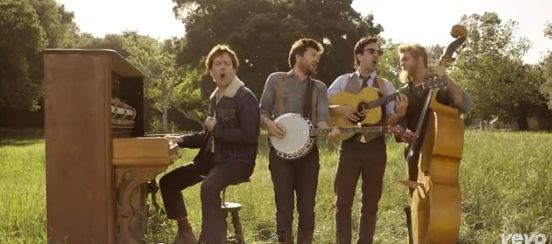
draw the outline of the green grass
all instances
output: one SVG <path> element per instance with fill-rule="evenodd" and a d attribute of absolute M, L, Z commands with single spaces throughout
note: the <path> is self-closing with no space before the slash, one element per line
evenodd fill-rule
<path fill-rule="evenodd" d="M 26 130 L 24 131 L 12 131 L 0 130 L 0 186 L 2 189 L 0 192 L 0 243 L 45 243 L 46 238 L 45 227 L 45 205 L 46 201 L 45 190 L 45 159 L 43 135 L 41 131 Z"/>
<path fill-rule="evenodd" d="M 461 163 L 462 219 L 460 234 L 462 243 L 501 243 L 501 233 L 542 233 L 552 240 L 552 158 L 552 134 L 509 132 L 489 132 L 467 131 L 465 135 L 464 157 Z M 45 165 L 43 132 L 28 130 L 23 131 L 0 130 L 0 185 L 2 189 L 0 196 L 0 243 L 46 243 L 45 220 L 45 192 L 44 173 Z M 262 138 L 256 169 L 249 183 L 228 187 L 227 200 L 238 202 L 244 206 L 240 213 L 247 243 L 266 243 L 274 240 L 275 212 L 272 185 L 267 165 L 267 151 L 266 138 Z M 388 141 L 388 159 L 375 239 L 375 243 L 407 243 L 402 208 L 408 204 L 408 190 L 397 182 L 405 178 L 405 166 L 401 156 L 404 145 Z M 321 145 L 321 165 L 316 210 L 315 243 L 334 243 L 334 210 L 333 179 L 336 167 L 337 149 L 335 145 Z M 157 214 L 151 218 L 147 239 L 149 243 L 171 243 L 176 227 L 172 221 L 166 221 L 164 216 Z M 198 185 L 183 191 L 190 214 L 189 218 L 196 232 L 200 230 L 201 216 Z M 181 159 L 169 167 L 168 171 L 183 164 L 194 157 L 196 151 L 185 149 Z M 353 221 L 358 223 L 360 203 L 360 189 L 354 207 Z"/>

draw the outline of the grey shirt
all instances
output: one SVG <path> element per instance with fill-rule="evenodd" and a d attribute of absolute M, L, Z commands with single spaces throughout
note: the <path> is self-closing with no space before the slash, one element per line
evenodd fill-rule
<path fill-rule="evenodd" d="M 305 92 L 307 85 L 309 79 L 314 81 L 313 93 L 316 97 L 316 121 L 312 121 L 313 125 L 320 121 L 329 121 L 329 112 L 327 100 L 327 86 L 322 82 L 318 80 L 310 78 L 303 80 L 300 80 L 292 71 L 288 72 L 277 72 L 270 74 L 266 81 L 260 101 L 260 113 L 265 115 L 272 119 L 274 119 L 281 115 L 281 114 L 276 111 L 276 94 L 283 77 L 287 76 L 286 78 L 283 96 L 283 101 L 285 109 L 284 113 L 294 113 L 303 114 L 303 109 L 305 96 Z"/>

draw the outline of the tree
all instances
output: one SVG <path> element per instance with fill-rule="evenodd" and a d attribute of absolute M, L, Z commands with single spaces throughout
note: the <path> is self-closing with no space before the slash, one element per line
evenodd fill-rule
<path fill-rule="evenodd" d="M 481 15 L 475 14 L 462 17 L 461 22 L 468 30 L 468 40 L 466 46 L 457 59 L 452 70 L 452 75 L 469 91 L 473 99 L 473 106 L 469 116 L 476 118 L 481 118 L 487 120 L 497 116 L 504 118 L 508 121 L 525 116 L 529 106 L 541 106 L 542 98 L 533 93 L 538 90 L 542 81 L 535 79 L 536 75 L 531 75 L 533 71 L 531 67 L 524 65 L 521 59 L 530 45 L 529 41 L 524 38 L 518 40 L 514 39 L 514 31 L 517 23 L 513 21 L 503 22 L 496 13 L 487 13 Z"/>
<path fill-rule="evenodd" d="M 390 39 L 388 40 L 380 40 L 381 46 L 384 51 L 383 55 L 379 59 L 379 66 L 377 71 L 379 75 L 387 79 L 394 84 L 395 88 L 401 87 L 402 85 L 399 79 L 399 77 L 401 70 L 398 49 L 400 43 L 395 43 Z M 437 45 L 433 45 L 425 48 L 428 53 L 428 63 L 431 64 L 435 63 L 440 58 L 443 53 L 443 47 Z"/>
<path fill-rule="evenodd" d="M 546 27 L 544 31 L 545 32 L 545 36 L 552 39 L 552 23 L 548 22 Z"/>
<path fill-rule="evenodd" d="M 39 18 L 40 23 L 46 35 L 46 41 L 45 46 L 49 48 L 68 48 L 74 46 L 78 36 L 79 29 L 74 20 L 74 14 L 65 9 L 64 5 L 61 5 L 54 0 L 26 0 L 31 2 Z"/>
<path fill-rule="evenodd" d="M 0 107 L 17 108 L 27 110 L 33 110 L 38 109 L 38 104 L 41 94 L 42 68 L 42 57 L 39 52 L 44 48 L 55 47 L 70 47 L 74 42 L 79 29 L 73 21 L 73 14 L 66 11 L 64 7 L 53 0 L 25 0 L 19 1 L 7 0 L 0 2 L 0 34 L 2 38 L 0 42 L 0 90 Z"/>
<path fill-rule="evenodd" d="M 436 45 L 433 45 L 426 47 L 427 53 L 428 51 L 428 63 L 429 65 L 433 64 L 437 64 L 444 52 L 445 47 L 441 46 L 434 44 Z"/>
<path fill-rule="evenodd" d="M 75 44 L 75 48 L 85 48 L 91 49 L 89 48 L 106 49 L 111 49 L 116 51 L 124 57 L 128 57 L 130 54 L 123 46 L 123 41 L 125 34 L 106 34 L 103 38 L 97 38 L 87 33 L 83 33 L 79 35 L 79 36 Z M 131 33 L 128 33 L 125 35 L 129 35 Z"/>
<path fill-rule="evenodd" d="M 388 80 L 393 83 L 396 88 L 400 86 L 399 75 L 401 71 L 398 49 L 399 43 L 394 43 L 391 39 L 387 40 L 380 39 L 381 46 L 384 52 L 379 58 L 377 71 L 378 75 Z"/>
<path fill-rule="evenodd" d="M 8 0 L 0 2 L 0 37 L 0 107 L 11 107 L 36 108 L 38 98 L 40 89 L 37 81 L 32 80 L 29 65 L 29 63 L 45 45 L 45 34 L 40 24 L 38 16 L 32 5 L 27 1 Z"/>
<path fill-rule="evenodd" d="M 384 29 L 379 25 L 374 25 L 372 15 L 364 17 L 352 9 L 350 0 L 289 0 L 285 1 L 269 0 L 234 0 L 230 1 L 198 0 L 176 0 L 176 11 L 183 21 L 186 29 L 185 43 L 178 57 L 178 62 L 184 64 L 197 65 L 213 46 L 219 43 L 226 43 L 236 50 L 240 62 L 239 75 L 256 94 L 260 95 L 268 74 L 278 70 L 282 71 L 289 70 L 288 59 L 288 52 L 293 41 L 302 37 L 309 37 L 317 39 L 324 44 L 325 52 L 321 60 L 317 77 L 328 84 L 341 74 L 352 70 L 353 59 L 352 54 L 353 46 L 360 37 L 370 34 L 377 34 Z M 202 89 L 213 89 L 212 83 L 207 76 L 203 78 Z"/>
<path fill-rule="evenodd" d="M 552 108 L 552 53 L 550 50 L 545 58 L 544 58 L 540 64 L 542 66 L 544 74 L 543 74 L 545 81 L 545 82 L 540 88 L 543 95 L 547 97 L 548 102 L 548 106 L 551 110 Z M 544 33 L 547 38 L 552 39 L 552 23 L 548 23 Z"/>
<path fill-rule="evenodd" d="M 160 43 L 156 40 L 146 36 L 142 36 L 132 32 L 127 32 L 122 34 L 122 46 L 129 55 L 128 58 L 129 62 L 143 72 L 145 76 L 144 87 L 145 85 L 145 96 L 154 111 L 161 114 L 161 119 L 160 128 L 156 128 L 157 121 L 156 116 L 152 116 L 153 121 L 150 121 L 154 130 L 161 130 L 166 133 L 170 131 L 168 119 L 169 113 L 169 109 L 173 107 L 190 119 L 197 118 L 200 113 L 202 107 L 199 101 L 201 97 L 198 81 L 200 74 L 188 66 L 176 66 L 176 51 L 173 40 L 166 41 L 165 43 Z"/>

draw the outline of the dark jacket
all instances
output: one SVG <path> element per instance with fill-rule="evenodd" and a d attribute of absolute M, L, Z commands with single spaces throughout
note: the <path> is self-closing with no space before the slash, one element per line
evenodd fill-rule
<path fill-rule="evenodd" d="M 239 79 L 235 78 L 216 103 L 216 90 L 210 98 L 212 104 L 216 104 L 213 110 L 217 121 L 212 133 L 214 137 L 214 163 L 238 162 L 254 164 L 257 153 L 259 130 L 260 132 L 260 115 L 258 106 L 258 102 L 254 94 L 247 88 L 243 84 Z M 194 160 L 199 159 L 202 155 L 207 154 L 211 151 L 210 134 L 204 131 L 203 132 L 187 135 L 182 138 L 183 142 L 179 144 L 181 147 L 198 148 L 202 148 Z"/>
<path fill-rule="evenodd" d="M 197 161 L 201 160 L 203 156 L 206 156 L 203 154 L 210 154 L 209 150 L 207 149 L 207 145 L 210 134 L 205 130 L 201 132 L 196 132 L 188 134 L 186 134 L 181 137 L 182 141 L 181 143 L 178 143 L 179 147 L 184 148 L 197 148 L 201 149 L 199 151 L 193 160 L 193 161 Z"/>

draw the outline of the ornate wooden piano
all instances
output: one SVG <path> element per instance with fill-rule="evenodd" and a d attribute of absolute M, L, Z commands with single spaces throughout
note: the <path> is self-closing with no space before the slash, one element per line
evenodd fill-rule
<path fill-rule="evenodd" d="M 49 243 L 141 243 L 146 226 L 145 205 L 147 182 L 153 179 L 178 157 L 178 147 L 159 137 L 144 137 L 143 75 L 115 51 L 106 50 L 49 49 L 44 52 L 45 129 L 46 153 L 47 229 Z"/>

